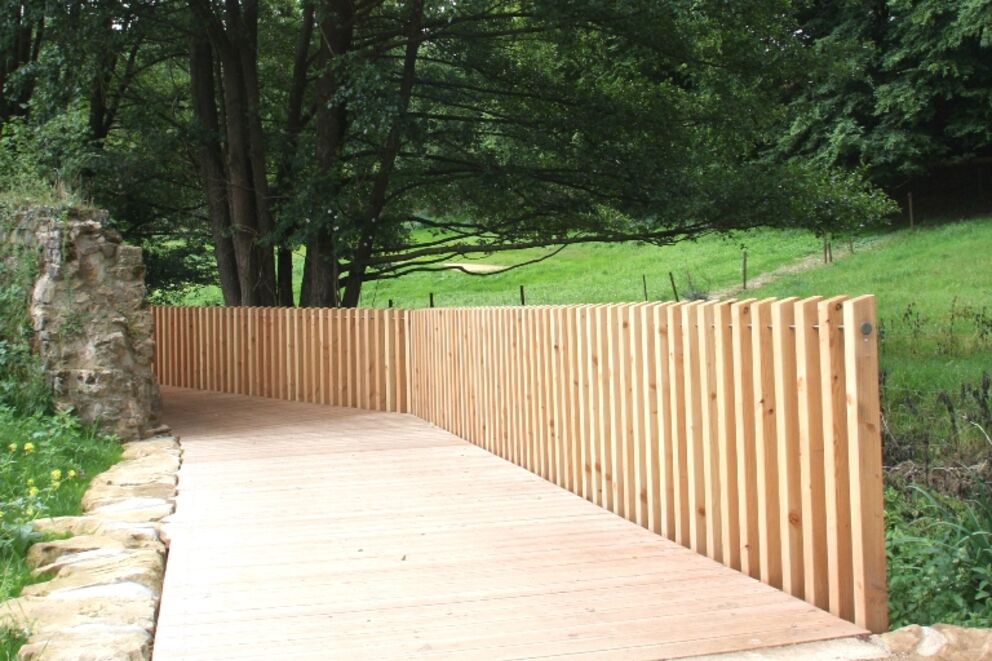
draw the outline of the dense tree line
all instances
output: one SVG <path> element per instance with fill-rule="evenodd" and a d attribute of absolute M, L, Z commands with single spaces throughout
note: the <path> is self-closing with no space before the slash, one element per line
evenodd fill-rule
<path fill-rule="evenodd" d="M 364 282 L 438 268 L 459 255 L 535 246 L 559 247 L 579 242 L 636 240 L 666 244 L 709 233 L 771 224 L 834 232 L 877 221 L 892 209 L 886 198 L 863 177 L 882 185 L 940 162 L 987 155 L 989 137 L 986 52 L 989 3 L 672 0 L 441 0 L 73 0 L 62 2 L 0 1 L 0 170 L 8 188 L 59 179 L 111 211 L 128 237 L 145 244 L 154 288 L 207 279 L 219 281 L 227 304 L 292 305 L 295 284 L 301 305 L 357 305 Z M 302 282 L 293 283 L 293 254 L 305 255 Z"/>
<path fill-rule="evenodd" d="M 873 180 L 886 187 L 946 165 L 987 160 L 992 154 L 992 50 L 992 3 L 987 0 L 877 0 L 866 2 L 842 0 L 813 2 L 800 10 L 801 38 L 811 57 L 825 64 L 811 70 L 816 74 L 798 84 L 791 98 L 793 118 L 779 145 L 782 154 L 808 156 L 823 164 L 867 168 Z"/>

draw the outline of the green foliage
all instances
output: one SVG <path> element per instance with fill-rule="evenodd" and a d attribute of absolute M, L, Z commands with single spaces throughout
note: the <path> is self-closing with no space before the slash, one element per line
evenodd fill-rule
<path fill-rule="evenodd" d="M 26 637 L 22 632 L 9 630 L 9 629 L 0 628 L 0 661 L 16 661 L 18 650 L 23 646 L 26 641 Z"/>
<path fill-rule="evenodd" d="M 50 198 L 53 187 L 68 187 L 77 188 L 80 184 L 82 173 L 92 166 L 94 156 L 86 143 L 86 108 L 78 104 L 44 121 L 33 121 L 23 118 L 14 118 L 5 123 L 0 123 L 0 191 L 14 192 L 20 197 Z"/>
<path fill-rule="evenodd" d="M 799 19 L 807 46 L 808 66 L 792 87 L 790 119 L 778 142 L 779 154 L 802 155 L 821 165 L 867 166 L 873 180 L 890 186 L 945 164 L 986 156 L 992 146 L 992 74 L 988 54 L 992 5 L 988 0 L 969 0 L 951 3 L 940 0 L 888 0 L 869 4 L 840 0 L 816 0 L 809 3 Z"/>
<path fill-rule="evenodd" d="M 424 5 L 413 89 L 405 100 L 399 89 L 411 11 L 403 3 L 376 3 L 358 14 L 350 47 L 324 64 L 313 38 L 302 90 L 293 89 L 293 58 L 304 21 L 301 3 L 261 3 L 256 48 L 243 55 L 258 62 L 261 139 L 249 151 L 265 156 L 276 231 L 261 240 L 293 249 L 331 232 L 343 274 L 374 217 L 372 272 L 393 276 L 420 265 L 410 221 L 431 221 L 459 243 L 540 242 L 552 245 L 573 237 L 636 238 L 663 245 L 712 232 L 770 226 L 845 233 L 884 218 L 893 208 L 858 175 L 781 159 L 758 160 L 760 150 L 776 138 L 785 112 L 781 89 L 803 71 L 795 4 L 786 0 L 674 3 L 634 0 L 537 1 L 496 5 L 480 0 Z M 66 181 L 109 212 L 126 239 L 142 245 L 149 254 L 149 286 L 166 298 L 206 279 L 202 262 L 214 240 L 231 230 L 211 232 L 198 159 L 205 137 L 229 148 L 227 135 L 207 135 L 191 108 L 188 38 L 195 21 L 188 6 L 174 10 L 158 3 L 84 3 L 72 10 L 55 2 L 31 9 L 33 19 L 45 18 L 37 60 L 20 73 L 34 82 L 22 114 L 0 122 L 0 180 L 22 188 Z M 319 108 L 339 108 L 343 122 L 330 165 L 315 158 L 321 144 Z M 219 18 L 242 3 L 199 3 Z M 214 104 L 223 115 L 223 76 L 216 76 Z M 299 97 L 302 122 L 291 127 L 289 103 Z M 389 175 L 379 208 L 375 182 L 387 168 Z M 339 3 L 316 2 L 318 23 Z M 327 70 L 334 73 L 329 89 L 317 90 Z M 394 161 L 387 154 L 392 136 L 399 139 Z"/>
<path fill-rule="evenodd" d="M 886 526 L 891 626 L 898 627 L 913 623 L 927 625 L 941 622 L 969 626 L 992 627 L 992 499 L 987 489 L 974 499 L 956 500 L 916 486 L 903 489 L 887 488 L 886 493 Z"/>
<path fill-rule="evenodd" d="M 23 413 L 39 410 L 47 410 L 49 403 L 48 388 L 38 360 L 31 350 L 30 339 L 31 332 L 27 310 L 29 293 L 37 271 L 36 255 L 30 250 L 0 243 L 0 318 L 0 373 L 5 376 L 0 381 L 0 407 L 8 407 Z M 0 202 L 0 238 L 9 230 L 9 214 L 13 212 Z"/>
<path fill-rule="evenodd" d="M 6 558 L 23 555 L 29 545 L 37 540 L 30 527 L 30 521 L 35 518 L 79 513 L 80 500 L 91 477 L 114 463 L 120 457 L 120 444 L 115 440 L 83 426 L 69 413 L 26 416 L 17 414 L 8 408 L 0 408 L 0 437 L 3 441 L 0 454 L 0 557 Z M 0 594 L 0 599 L 10 595 Z"/>

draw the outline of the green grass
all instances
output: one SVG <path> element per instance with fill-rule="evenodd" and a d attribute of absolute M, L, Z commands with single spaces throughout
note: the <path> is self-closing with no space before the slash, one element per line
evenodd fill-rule
<path fill-rule="evenodd" d="M 696 241 L 661 247 L 635 244 L 572 245 L 546 261 L 491 275 L 470 275 L 454 270 L 429 273 L 415 273 L 400 279 L 368 283 L 363 291 L 362 306 L 384 307 L 391 298 L 397 307 L 426 307 L 432 291 L 437 306 L 511 305 L 519 303 L 519 286 L 524 285 L 527 304 L 567 304 L 635 301 L 644 300 L 642 275 L 647 277 L 648 297 L 654 300 L 669 300 L 673 297 L 668 272 L 673 273 L 680 296 L 703 293 L 737 284 L 741 277 L 741 246 L 747 246 L 750 272 L 755 274 L 775 268 L 819 251 L 819 240 L 808 232 L 760 230 L 732 237 L 707 236 Z M 506 266 L 534 259 L 548 254 L 547 250 L 532 249 L 491 255 L 471 260 L 452 260 Z"/>
<path fill-rule="evenodd" d="M 19 649 L 23 646 L 26 641 L 26 637 L 20 632 L 0 629 L 0 661 L 15 661 Z"/>
<path fill-rule="evenodd" d="M 680 296 L 684 297 L 693 291 L 703 293 L 737 284 L 741 277 L 741 246 L 747 247 L 749 273 L 756 275 L 818 252 L 821 248 L 820 240 L 808 232 L 796 230 L 755 230 L 730 237 L 706 236 L 696 241 L 661 247 L 633 243 L 576 245 L 569 246 L 550 259 L 499 274 L 471 275 L 454 270 L 410 274 L 398 279 L 366 283 L 361 300 L 362 307 L 385 307 L 391 298 L 396 307 L 416 308 L 427 307 L 431 291 L 439 307 L 519 304 L 519 286 L 524 285 L 527 304 L 565 304 L 639 301 L 644 299 L 642 277 L 647 276 L 649 297 L 653 300 L 669 300 L 673 297 L 668 273 L 673 272 Z M 549 254 L 549 250 L 527 249 L 451 261 L 506 266 L 522 263 Z M 222 301 L 218 286 L 208 286 L 191 291 L 181 300 L 184 305 L 217 305 Z M 302 257 L 295 261 L 295 281 L 299 281 L 302 270 Z M 421 231 L 418 236 L 430 241 L 430 235 Z"/>
<path fill-rule="evenodd" d="M 890 617 L 893 628 L 915 623 L 928 624 L 939 622 L 969 626 L 992 627 L 992 502 L 987 489 L 976 498 L 960 500 L 915 487 L 886 490 L 886 530 L 889 573 Z"/>
<path fill-rule="evenodd" d="M 23 558 L 28 546 L 41 538 L 31 530 L 30 521 L 35 518 L 79 514 L 81 499 L 92 477 L 108 468 L 120 458 L 121 448 L 117 440 L 83 426 L 69 414 L 22 416 L 9 409 L 0 408 L 0 477 L 0 597 L 0 601 L 17 595 L 24 586 L 33 580 Z"/>
<path fill-rule="evenodd" d="M 873 294 L 877 297 L 878 314 L 884 335 L 882 343 L 882 366 L 888 373 L 890 387 L 924 390 L 955 389 L 964 381 L 978 381 L 984 370 L 992 370 L 992 265 L 988 252 L 992 245 L 992 219 L 985 218 L 912 231 L 895 232 L 877 250 L 863 251 L 826 266 L 783 277 L 752 292 L 751 296 L 821 296 Z"/>

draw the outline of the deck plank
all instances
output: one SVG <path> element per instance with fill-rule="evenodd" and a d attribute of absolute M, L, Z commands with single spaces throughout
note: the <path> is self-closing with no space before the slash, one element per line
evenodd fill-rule
<path fill-rule="evenodd" d="M 862 635 L 866 631 L 663 538 L 413 416 L 164 388 L 165 420 L 180 434 L 184 452 L 176 511 L 166 525 L 171 544 L 154 650 L 155 661 L 206 659 L 516 658 L 657 659 L 720 653 Z"/>

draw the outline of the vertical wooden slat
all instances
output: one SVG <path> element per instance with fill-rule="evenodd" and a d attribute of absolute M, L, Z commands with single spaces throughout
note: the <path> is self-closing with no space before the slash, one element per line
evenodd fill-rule
<path fill-rule="evenodd" d="M 613 445 L 612 414 L 614 410 L 611 385 L 611 370 L 610 337 L 613 318 L 611 306 L 601 306 L 596 309 L 597 323 L 597 347 L 599 354 L 597 387 L 598 403 L 597 409 L 599 446 L 597 450 L 596 479 L 599 498 L 597 503 L 607 509 L 614 510 L 614 504 L 612 494 L 612 449 Z"/>
<path fill-rule="evenodd" d="M 705 481 L 703 448 L 704 444 L 702 423 L 701 380 L 702 363 L 701 348 L 699 340 L 697 311 L 701 304 L 699 301 L 685 304 L 682 308 L 682 333 L 683 339 L 686 412 L 686 444 L 685 449 L 688 483 L 687 515 L 689 526 L 689 547 L 699 553 L 706 554 L 706 524 L 707 512 L 705 508 Z"/>
<path fill-rule="evenodd" d="M 683 309 L 686 304 L 669 306 L 666 311 L 668 315 L 667 322 L 669 344 L 668 351 L 668 368 L 670 395 L 670 424 L 671 434 L 674 523 L 674 541 L 685 546 L 690 546 L 690 515 L 688 489 L 688 467 L 686 453 L 687 439 L 686 424 L 685 359 L 683 351 Z"/>
<path fill-rule="evenodd" d="M 675 477 L 673 459 L 673 415 L 671 409 L 674 395 L 671 385 L 670 359 L 671 341 L 670 329 L 668 324 L 670 303 L 663 303 L 654 310 L 655 336 L 655 378 L 658 384 L 658 465 L 659 493 L 659 525 L 661 534 L 667 538 L 674 540 L 676 536 L 675 509 Z"/>
<path fill-rule="evenodd" d="M 773 337 L 771 325 L 772 299 L 765 299 L 752 305 L 752 343 L 754 378 L 755 406 L 754 410 L 758 495 L 758 531 L 760 542 L 759 555 L 762 581 L 778 588 L 782 587 L 782 566 L 778 480 L 775 381 L 773 357 Z"/>
<path fill-rule="evenodd" d="M 303 373 L 302 369 L 304 344 L 302 316 L 300 308 L 287 308 L 287 313 L 291 322 L 290 339 L 288 346 L 288 355 L 291 366 L 291 394 L 290 398 L 294 401 L 303 401 Z"/>
<path fill-rule="evenodd" d="M 783 581 L 782 587 L 784 591 L 800 598 L 804 596 L 801 484 L 797 383 L 795 311 L 796 299 L 788 298 L 773 303 L 771 310 L 773 333 L 773 358 L 775 377 L 775 387 L 779 504 L 780 542 L 782 551 Z"/>
<path fill-rule="evenodd" d="M 646 304 L 631 306 L 628 327 L 628 354 L 630 362 L 628 364 L 630 386 L 628 404 L 628 421 L 633 449 L 633 479 L 628 485 L 633 492 L 634 508 L 629 518 L 643 527 L 648 527 L 648 489 L 646 483 L 647 472 L 645 451 L 646 449 L 645 418 L 643 411 L 647 386 L 643 337 Z"/>
<path fill-rule="evenodd" d="M 717 433 L 718 423 L 716 357 L 716 348 L 714 327 L 715 319 L 714 308 L 718 305 L 715 301 L 706 303 L 697 308 L 696 327 L 700 357 L 699 387 L 695 395 L 700 402 L 701 413 L 700 417 L 702 445 L 703 500 L 705 512 L 706 555 L 723 563 L 722 516 L 719 471 L 719 446 L 722 440 Z"/>
<path fill-rule="evenodd" d="M 883 484 L 879 398 L 879 376 L 875 300 L 873 296 L 862 296 L 845 302 L 843 311 L 845 351 L 848 445 L 851 491 L 851 521 L 854 589 L 854 621 L 876 634 L 888 630 L 887 608 Z"/>
<path fill-rule="evenodd" d="M 399 311 L 397 344 L 398 350 L 398 387 L 397 410 L 402 413 L 411 411 L 410 402 L 413 386 L 413 377 L 411 369 L 411 354 L 412 356 L 410 325 L 413 313 L 405 310 Z"/>
<path fill-rule="evenodd" d="M 625 380 L 627 370 L 626 359 L 626 337 L 624 331 L 626 320 L 626 306 L 610 305 L 609 310 L 610 314 L 608 356 L 610 390 L 609 394 L 610 430 L 610 448 L 608 470 L 611 477 L 607 479 L 613 512 L 623 517 L 628 517 L 628 505 L 626 495 L 628 466 L 630 453 L 627 445 L 626 410 L 627 391 Z"/>
<path fill-rule="evenodd" d="M 741 528 L 739 518 L 740 512 L 738 478 L 734 382 L 735 368 L 731 327 L 731 311 L 734 301 L 726 301 L 715 306 L 713 312 L 714 347 L 716 394 L 715 404 L 717 420 L 715 444 L 718 457 L 719 498 L 721 506 L 721 520 L 722 562 L 735 569 L 741 569 L 740 554 Z"/>
<path fill-rule="evenodd" d="M 661 388 L 658 368 L 663 362 L 656 349 L 660 345 L 657 326 L 659 306 L 655 303 L 643 308 L 641 319 L 641 362 L 643 387 L 642 396 L 644 447 L 644 460 L 646 499 L 645 509 L 647 520 L 645 525 L 655 533 L 662 534 L 662 492 L 664 488 L 664 478 L 661 472 L 662 465 L 660 456 L 662 449 L 664 433 L 659 416 L 659 392 Z"/>
<path fill-rule="evenodd" d="M 566 350 L 563 357 L 568 367 L 567 375 L 566 429 L 570 463 L 569 488 L 575 494 L 582 495 L 582 479 L 583 465 L 582 436 L 584 432 L 581 422 L 581 379 L 582 357 L 580 344 L 577 334 L 580 307 L 573 306 L 566 309 L 564 313 L 564 327 Z"/>
<path fill-rule="evenodd" d="M 329 309 L 322 308 L 317 311 L 317 321 L 320 352 L 319 363 L 319 402 L 324 405 L 330 404 L 329 389 L 333 370 L 330 339 L 329 334 Z"/>
<path fill-rule="evenodd" d="M 829 609 L 829 601 L 827 565 L 823 425 L 817 307 L 821 297 L 813 297 L 797 302 L 795 318 L 797 376 L 798 418 L 804 577 L 804 598 L 821 609 Z"/>
<path fill-rule="evenodd" d="M 300 379 L 301 387 L 300 400 L 312 404 L 315 390 L 313 380 L 313 369 L 317 353 L 315 349 L 315 335 L 312 323 L 313 319 L 313 308 L 297 308 L 300 325 L 299 337 L 301 338 L 301 346 L 299 353 L 301 358 L 300 371 Z"/>
<path fill-rule="evenodd" d="M 741 571 L 755 578 L 760 577 L 760 540 L 758 532 L 758 508 L 757 457 L 754 419 L 755 415 L 754 368 L 752 353 L 752 300 L 745 300 L 731 306 L 731 313 L 733 358 L 736 370 L 734 383 L 738 498 L 739 502 L 740 544 Z"/>
<path fill-rule="evenodd" d="M 854 620 L 852 551 L 851 542 L 851 507 L 847 429 L 846 382 L 843 329 L 839 328 L 843 322 L 843 297 L 836 297 L 818 303 L 819 342 L 821 367 L 821 394 L 823 398 L 824 466 L 826 493 L 826 518 L 830 612 L 845 619 Z"/>
<path fill-rule="evenodd" d="M 346 391 L 347 369 L 347 341 L 343 310 L 335 307 L 332 311 L 332 324 L 334 336 L 335 374 L 333 389 L 333 402 L 335 406 L 346 406 Z"/>
<path fill-rule="evenodd" d="M 592 341 L 594 331 L 593 308 L 584 305 L 579 311 L 577 323 L 577 334 L 580 339 L 580 384 L 580 450 L 582 469 L 581 478 L 582 484 L 581 497 L 596 503 L 595 488 L 595 442 L 597 431 L 594 413 L 596 406 L 596 398 L 593 389 L 593 376 L 597 369 L 594 345 Z"/>
<path fill-rule="evenodd" d="M 545 468 L 548 480 L 559 485 L 562 458 L 556 424 L 555 407 L 555 396 L 560 392 L 561 386 L 555 369 L 556 363 L 556 350 L 555 322 L 553 309 L 547 306 L 539 306 L 538 311 L 540 320 L 543 349 L 539 385 L 541 417 L 545 442 Z"/>
<path fill-rule="evenodd" d="M 264 345 L 263 386 L 263 394 L 268 397 L 277 398 L 278 360 L 278 320 L 279 309 L 266 308 L 262 321 Z"/>

